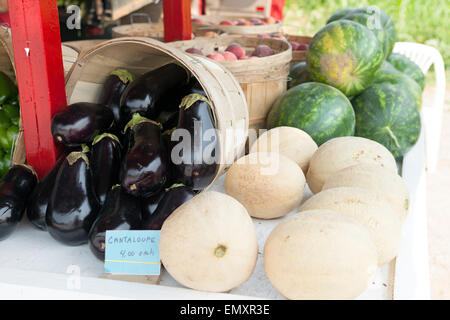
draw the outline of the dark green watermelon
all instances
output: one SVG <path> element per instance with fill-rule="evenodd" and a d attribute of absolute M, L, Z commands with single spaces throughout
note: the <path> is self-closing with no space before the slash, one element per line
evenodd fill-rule
<path fill-rule="evenodd" d="M 312 82 L 311 78 L 307 69 L 307 65 L 305 61 L 302 61 L 292 66 L 290 70 L 289 77 L 290 81 L 288 83 L 288 88 L 290 88 L 306 82 Z"/>
<path fill-rule="evenodd" d="M 382 69 L 377 75 L 375 79 L 374 83 L 388 83 L 401 86 L 405 88 L 415 99 L 417 102 L 420 111 L 422 100 L 422 90 L 418 84 L 411 78 L 405 74 L 398 71 L 391 65 L 385 61 Z"/>
<path fill-rule="evenodd" d="M 276 101 L 268 115 L 267 124 L 268 129 L 281 126 L 289 126 L 298 128 L 308 133 L 319 146 L 333 137 L 350 136 L 354 134 L 355 124 L 355 115 L 351 104 L 347 97 L 340 91 L 330 86 L 321 83 L 309 82 L 294 87 L 290 89 Z"/>
<path fill-rule="evenodd" d="M 370 85 L 373 81 L 377 72 L 381 69 L 383 63 L 384 57 L 383 51 L 379 42 L 373 33 L 367 28 L 358 23 L 347 20 L 338 20 L 327 25 L 320 30 L 311 40 L 307 54 L 307 65 L 312 79 L 317 82 L 321 82 L 335 87 L 341 91 L 347 96 L 353 96 L 358 94 Z"/>
<path fill-rule="evenodd" d="M 357 9 L 357 8 L 352 7 L 348 7 L 339 10 L 333 13 L 327 21 L 326 24 L 328 24 L 334 21 L 340 20 L 341 19 L 345 16 Z"/>
<path fill-rule="evenodd" d="M 396 33 L 395 26 L 390 16 L 378 7 L 376 6 L 367 6 L 369 7 L 355 8 L 350 8 L 342 9 L 338 11 L 330 17 L 327 23 L 343 19 L 354 21 L 363 25 L 373 32 L 382 45 L 385 59 L 391 54 L 396 40 Z"/>
<path fill-rule="evenodd" d="M 417 82 L 423 91 L 425 84 L 425 77 L 422 71 L 418 65 L 404 55 L 397 53 L 393 53 L 386 59 L 390 64 L 399 71 L 407 75 Z"/>
<path fill-rule="evenodd" d="M 356 117 L 356 123 L 355 136 L 364 137 L 378 142 L 382 144 L 397 158 L 402 156 L 411 149 L 416 142 L 419 136 L 421 128 L 421 120 L 416 99 L 404 87 L 394 84 L 384 82 L 382 83 L 376 83 L 372 85 L 359 95 L 354 98 L 352 102 Z"/>
<path fill-rule="evenodd" d="M 394 73 L 397 74 L 401 74 L 401 72 L 399 71 L 390 64 L 389 62 L 385 61 L 384 60 L 382 67 L 377 75 L 377 77 L 381 74 L 390 74 Z"/>

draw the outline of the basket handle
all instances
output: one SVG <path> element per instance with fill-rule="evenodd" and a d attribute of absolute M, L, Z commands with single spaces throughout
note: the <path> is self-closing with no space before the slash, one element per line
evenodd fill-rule
<path fill-rule="evenodd" d="M 151 23 L 152 22 L 150 16 L 146 13 L 132 13 L 130 16 L 130 23 L 133 24 L 134 24 L 134 18 L 137 17 L 142 17 L 146 18 L 148 23 Z"/>

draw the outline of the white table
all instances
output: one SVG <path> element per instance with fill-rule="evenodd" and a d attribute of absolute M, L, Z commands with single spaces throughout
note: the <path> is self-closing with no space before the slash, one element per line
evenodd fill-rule
<path fill-rule="evenodd" d="M 247 282 L 227 294 L 215 294 L 196 291 L 183 288 L 164 270 L 160 285 L 152 285 L 103 279 L 103 263 L 94 257 L 87 245 L 76 247 L 68 247 L 57 242 L 47 233 L 34 229 L 25 218 L 16 232 L 9 238 L 0 242 L 0 299 L 180 299 L 237 299 L 260 298 L 279 299 L 283 298 L 271 285 L 264 273 L 262 253 L 265 240 L 273 228 L 279 223 L 280 219 L 267 221 L 254 219 L 259 242 L 259 256 L 255 272 Z M 411 199 L 411 209 L 403 228 L 401 249 L 397 259 L 379 269 L 372 283 L 359 299 L 430 299 L 427 239 L 426 190 L 423 129 L 418 143 L 406 156 L 403 163 L 403 176 L 409 188 Z M 213 190 L 223 191 L 223 176 L 214 185 Z"/>

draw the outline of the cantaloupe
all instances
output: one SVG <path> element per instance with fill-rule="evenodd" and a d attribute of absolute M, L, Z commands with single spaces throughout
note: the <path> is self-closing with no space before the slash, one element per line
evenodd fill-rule
<path fill-rule="evenodd" d="M 254 225 L 245 208 L 237 201 L 231 197 L 219 192 L 210 191 L 201 193 L 175 210 L 163 224 L 160 235 L 159 249 L 161 260 L 165 268 L 174 279 L 184 286 L 197 290 L 213 292 L 226 292 L 238 286 L 247 280 L 253 272 L 256 264 L 258 245 Z"/>
<path fill-rule="evenodd" d="M 356 220 L 362 225 L 368 229 L 377 248 L 378 256 L 378 263 L 380 266 L 392 260 L 398 253 L 400 243 L 402 223 L 396 211 L 385 197 L 366 189 L 355 187 L 341 187 L 322 191 L 306 201 L 300 208 L 300 212 L 310 210 L 333 210 Z"/>
<path fill-rule="evenodd" d="M 262 134 L 252 145 L 250 149 L 250 153 L 257 152 L 276 152 L 289 158 L 298 164 L 302 169 L 305 175 L 308 169 L 310 160 L 312 156 L 318 148 L 317 144 L 314 141 L 305 131 L 292 127 L 283 126 L 271 129 Z"/>
<path fill-rule="evenodd" d="M 264 219 L 271 219 L 283 216 L 297 208 L 300 204 L 303 198 L 306 183 L 304 175 L 300 167 L 294 162 L 285 156 L 275 153 L 264 153 L 252 153 L 238 160 L 231 166 L 226 175 L 225 184 L 226 193 L 240 202 L 247 210 L 252 217 Z"/>
<path fill-rule="evenodd" d="M 309 168 L 306 177 L 309 187 L 313 193 L 317 193 L 321 191 L 324 183 L 327 178 L 336 172 L 347 167 L 361 163 L 374 164 L 391 171 L 397 173 L 396 161 L 390 152 L 382 145 L 372 140 L 359 137 L 347 136 L 332 139 L 320 146 L 311 159 Z"/>
<path fill-rule="evenodd" d="M 354 166 L 348 167 L 337 172 L 326 179 L 322 190 L 333 188 L 346 186 L 349 187 L 361 187 L 378 193 L 386 197 L 386 198 L 393 206 L 403 223 L 406 219 L 409 208 L 409 194 L 407 186 L 404 180 L 397 174 L 375 165 L 369 164 L 360 164 Z"/>
<path fill-rule="evenodd" d="M 335 212 L 327 210 L 312 210 L 298 213 L 280 223 L 271 233 L 266 242 L 264 250 L 264 265 L 267 276 L 274 287 L 284 296 L 290 299 L 352 299 L 357 297 L 367 288 L 377 269 L 377 251 L 370 234 L 367 229 L 360 225 L 357 221 Z"/>

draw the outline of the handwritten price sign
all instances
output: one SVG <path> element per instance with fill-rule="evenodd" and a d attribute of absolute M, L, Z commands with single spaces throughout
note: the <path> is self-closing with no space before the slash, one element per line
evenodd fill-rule
<path fill-rule="evenodd" d="M 159 241 L 160 231 L 140 231 L 107 231 L 105 242 L 106 246 L 105 251 L 105 273 L 116 274 L 139 275 L 159 275 L 160 271 L 160 259 L 158 247 Z"/>

